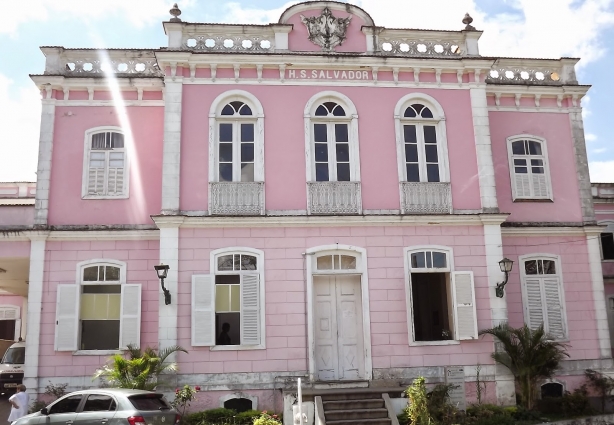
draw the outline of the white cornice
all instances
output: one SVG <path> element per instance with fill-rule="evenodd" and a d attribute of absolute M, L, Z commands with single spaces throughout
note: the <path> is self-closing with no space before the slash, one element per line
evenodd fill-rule
<path fill-rule="evenodd" d="M 595 235 L 600 234 L 606 226 L 587 226 L 583 227 L 502 227 L 501 232 L 503 236 L 578 236 Z"/>
<path fill-rule="evenodd" d="M 566 114 L 571 112 L 571 108 L 551 108 L 537 107 L 533 108 L 529 107 L 500 106 L 489 106 L 488 109 L 489 112 L 519 112 L 542 113 L 561 113 Z"/>
<path fill-rule="evenodd" d="M 491 224 L 500 224 L 507 219 L 508 214 L 489 214 L 481 215 L 457 215 L 407 216 L 385 216 L 381 215 L 367 216 L 296 216 L 254 217 L 218 217 L 214 216 L 202 217 L 182 217 L 180 227 L 188 228 L 251 227 L 275 227 L 284 226 L 288 227 L 319 226 L 372 226 L 376 225 L 399 226 L 413 225 L 418 226 L 459 226 Z M 153 216 L 152 218 L 157 225 L 166 226 L 177 225 L 178 217 L 164 216 Z"/>
<path fill-rule="evenodd" d="M 112 100 L 94 100 L 90 101 L 86 100 L 56 100 L 55 105 L 58 106 L 110 106 L 112 107 L 116 105 L 116 102 Z M 132 106 L 155 107 L 164 107 L 166 103 L 162 100 L 144 100 L 140 101 L 136 100 L 123 100 L 123 106 Z"/>
<path fill-rule="evenodd" d="M 155 240 L 159 240 L 159 230 L 129 230 L 125 231 L 121 230 L 84 230 L 82 231 L 51 231 L 47 240 L 51 241 L 90 240 Z"/>

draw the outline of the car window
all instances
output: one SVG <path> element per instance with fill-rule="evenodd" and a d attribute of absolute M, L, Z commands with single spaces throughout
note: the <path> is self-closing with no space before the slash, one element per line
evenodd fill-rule
<path fill-rule="evenodd" d="M 82 395 L 73 395 L 75 396 L 70 396 L 63 399 L 55 403 L 49 410 L 49 414 L 72 413 L 76 411 L 82 399 Z"/>
<path fill-rule="evenodd" d="M 96 394 L 92 394 L 88 396 L 88 397 L 82 410 L 83 412 L 106 411 L 115 411 L 117 406 L 115 400 L 111 396 L 105 395 Z"/>
<path fill-rule="evenodd" d="M 2 360 L 2 363 L 7 364 L 24 364 L 25 354 L 25 347 L 12 347 L 7 350 Z"/>
<path fill-rule="evenodd" d="M 128 397 L 133 406 L 138 410 L 144 411 L 153 410 L 161 410 L 170 408 L 167 403 L 162 394 L 146 394 L 142 395 L 138 395 L 130 397 Z"/>

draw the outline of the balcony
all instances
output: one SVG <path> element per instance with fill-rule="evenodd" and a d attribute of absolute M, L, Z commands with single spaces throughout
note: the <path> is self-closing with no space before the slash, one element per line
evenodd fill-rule
<path fill-rule="evenodd" d="M 412 182 L 401 182 L 402 204 L 402 214 L 448 214 L 452 213 L 451 187 L 449 183 L 436 183 L 430 182 L 426 183 Z"/>
<path fill-rule="evenodd" d="M 362 210 L 361 193 L 361 187 L 360 182 L 347 182 L 308 182 L 308 214 L 315 215 L 334 215 L 361 214 Z"/>
<path fill-rule="evenodd" d="M 210 215 L 216 215 L 239 216 L 246 215 L 252 216 L 257 215 L 264 215 L 264 182 L 216 182 L 210 184 Z"/>

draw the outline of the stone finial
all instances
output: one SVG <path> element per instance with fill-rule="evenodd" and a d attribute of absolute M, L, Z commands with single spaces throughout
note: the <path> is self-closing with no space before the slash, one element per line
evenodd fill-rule
<path fill-rule="evenodd" d="M 173 8 L 169 10 L 169 13 L 173 16 L 170 20 L 170 22 L 181 22 L 181 20 L 178 16 L 182 13 L 178 6 L 176 2 L 173 6 Z"/>
<path fill-rule="evenodd" d="M 470 13 L 466 13 L 463 20 L 462 19 L 462 23 L 466 25 L 465 30 L 470 31 L 476 31 L 476 28 L 471 25 L 472 21 L 473 23 L 473 18 L 468 14 Z"/>

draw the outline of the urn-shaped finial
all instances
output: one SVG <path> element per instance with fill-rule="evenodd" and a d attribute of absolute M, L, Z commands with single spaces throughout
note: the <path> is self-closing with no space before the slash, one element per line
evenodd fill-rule
<path fill-rule="evenodd" d="M 465 30 L 471 31 L 475 31 L 477 29 L 470 24 L 473 22 L 473 18 L 468 14 L 470 13 L 466 13 L 462 21 L 462 23 L 466 25 Z"/>
<path fill-rule="evenodd" d="M 181 15 L 182 12 L 181 11 L 178 7 L 177 3 L 175 3 L 172 9 L 170 9 L 169 13 L 173 16 L 170 20 L 170 22 L 181 22 L 181 19 L 177 16 Z"/>

